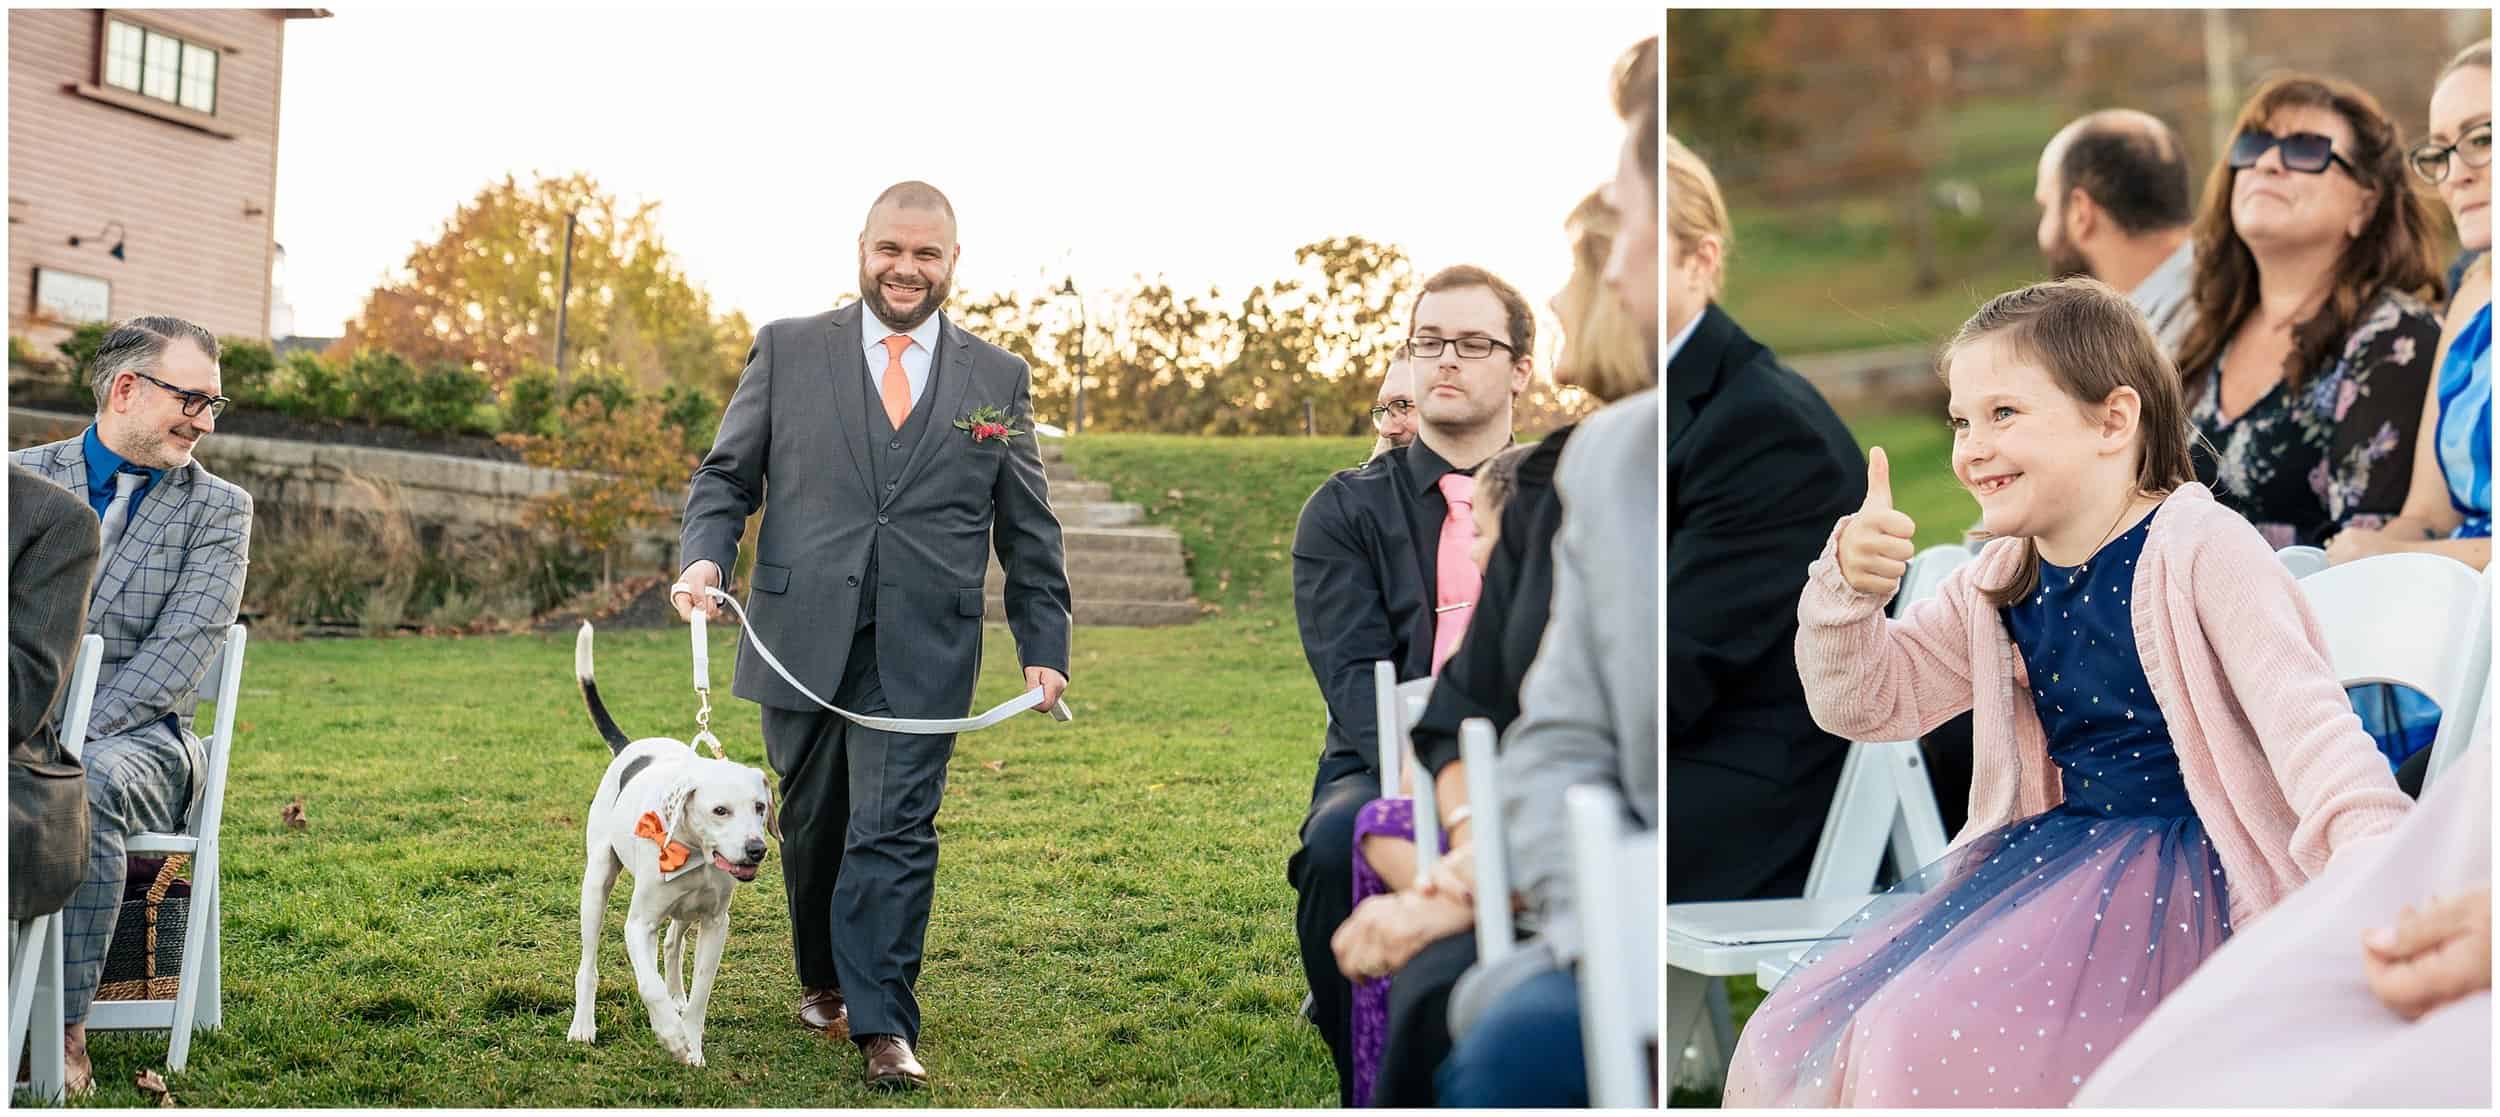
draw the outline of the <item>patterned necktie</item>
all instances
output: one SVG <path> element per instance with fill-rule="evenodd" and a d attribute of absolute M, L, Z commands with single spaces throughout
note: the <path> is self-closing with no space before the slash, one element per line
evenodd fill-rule
<path fill-rule="evenodd" d="M 893 334 L 882 341 L 889 352 L 889 359 L 881 376 L 881 396 L 890 425 L 897 431 L 901 429 L 913 406 L 912 392 L 902 360 L 903 353 L 913 342 L 908 335 Z"/>
<path fill-rule="evenodd" d="M 115 494 L 102 514 L 99 527 L 101 553 L 109 556 L 126 528 L 135 491 L 147 480 L 143 474 L 124 471 L 114 474 Z"/>
<path fill-rule="evenodd" d="M 1453 472 L 1442 475 L 1436 483 L 1448 506 L 1439 538 L 1436 568 L 1436 613 L 1432 671 L 1436 676 L 1446 659 L 1454 652 L 1469 624 L 1480 589 L 1481 575 L 1469 556 L 1476 536 L 1472 515 L 1473 476 Z"/>

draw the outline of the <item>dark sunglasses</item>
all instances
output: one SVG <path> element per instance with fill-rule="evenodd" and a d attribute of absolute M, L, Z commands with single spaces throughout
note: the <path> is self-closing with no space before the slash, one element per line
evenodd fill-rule
<path fill-rule="evenodd" d="M 144 373 L 132 370 L 132 374 L 157 386 L 178 398 L 182 413 L 186 417 L 197 417 L 204 408 L 214 417 L 220 417 L 232 401 L 229 396 L 213 396 L 178 387 Z"/>
<path fill-rule="evenodd" d="M 2331 163 L 2342 166 L 2348 175 L 2359 181 L 2361 177 L 2356 167 L 2334 152 L 2332 138 L 2320 134 L 2304 132 L 2281 136 L 2262 130 L 2252 129 L 2239 133 L 2229 150 L 2228 165 L 2235 170 L 2250 168 L 2269 150 L 2280 145 L 2283 164 L 2288 170 L 2311 174 L 2322 174 Z"/>

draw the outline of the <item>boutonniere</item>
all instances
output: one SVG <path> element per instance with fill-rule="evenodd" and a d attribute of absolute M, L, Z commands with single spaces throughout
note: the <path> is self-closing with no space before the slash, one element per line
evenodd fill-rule
<path fill-rule="evenodd" d="M 976 444 L 996 438 L 1010 438 L 1027 433 L 1010 426 L 1004 413 L 996 407 L 984 406 L 974 410 L 965 417 L 955 421 L 953 425 L 958 429 L 971 433 Z"/>

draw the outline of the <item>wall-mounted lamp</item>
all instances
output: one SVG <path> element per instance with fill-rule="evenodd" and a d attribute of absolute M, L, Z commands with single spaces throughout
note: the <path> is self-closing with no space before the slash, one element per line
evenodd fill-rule
<path fill-rule="evenodd" d="M 112 243 L 109 254 L 117 260 L 126 261 L 125 247 L 126 243 L 126 234 L 120 222 L 111 222 L 97 234 L 85 237 L 74 235 L 68 238 L 68 242 L 71 247 L 81 247 L 86 241 L 102 241 L 110 234 Z"/>

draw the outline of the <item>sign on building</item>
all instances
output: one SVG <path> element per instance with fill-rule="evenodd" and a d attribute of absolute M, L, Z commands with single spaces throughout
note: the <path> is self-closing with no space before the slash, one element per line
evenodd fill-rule
<path fill-rule="evenodd" d="M 35 270 L 35 311 L 39 318 L 72 325 L 110 320 L 111 286 L 108 280 L 38 266 Z"/>

